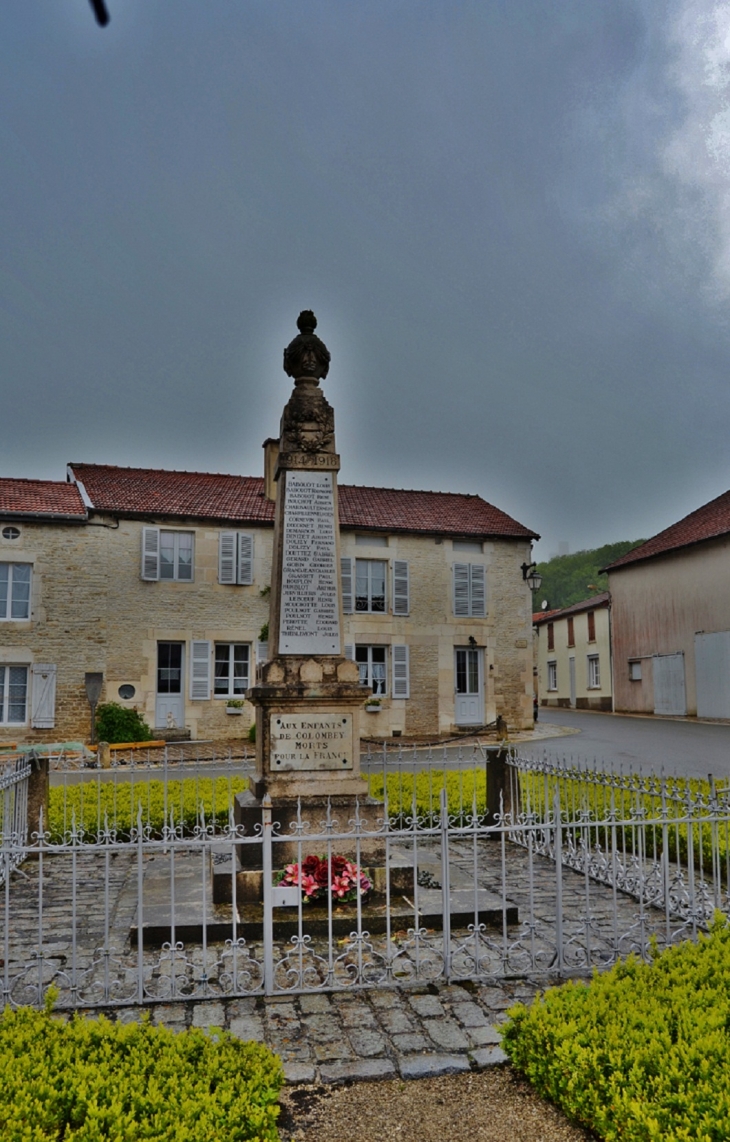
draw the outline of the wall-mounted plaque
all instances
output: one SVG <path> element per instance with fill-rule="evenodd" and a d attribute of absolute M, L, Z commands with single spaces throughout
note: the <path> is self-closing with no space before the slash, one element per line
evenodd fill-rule
<path fill-rule="evenodd" d="M 289 471 L 283 475 L 285 499 L 279 643 L 279 654 L 328 655 L 341 653 L 339 613 L 333 474 L 329 472 L 313 472 Z"/>
<path fill-rule="evenodd" d="M 289 713 L 285 714 L 270 714 L 270 768 L 272 772 L 291 770 L 351 770 L 353 766 L 353 726 L 351 713 Z"/>

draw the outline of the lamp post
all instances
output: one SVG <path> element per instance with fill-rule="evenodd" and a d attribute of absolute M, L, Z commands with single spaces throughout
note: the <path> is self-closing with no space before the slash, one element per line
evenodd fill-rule
<path fill-rule="evenodd" d="M 521 566 L 523 580 L 526 581 L 532 592 L 539 589 L 542 583 L 542 576 L 537 570 L 537 564 L 534 562 L 530 564 L 524 562 Z"/>
<path fill-rule="evenodd" d="M 87 698 L 89 702 L 91 711 L 91 730 L 90 743 L 95 745 L 95 713 L 97 704 L 101 695 L 104 674 L 100 672 L 87 672 L 85 675 L 85 683 Z"/>

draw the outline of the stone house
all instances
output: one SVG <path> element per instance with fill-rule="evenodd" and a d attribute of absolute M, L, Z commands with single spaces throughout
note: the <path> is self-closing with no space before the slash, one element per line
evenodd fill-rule
<path fill-rule="evenodd" d="M 266 651 L 275 485 L 260 478 L 71 463 L 65 482 L 0 479 L 0 742 L 87 739 L 90 721 L 84 681 L 86 671 L 103 673 L 103 697 L 137 709 L 155 729 L 185 728 L 197 739 L 243 737 L 253 716 L 245 694 Z M 534 533 L 477 496 L 339 485 L 345 653 L 359 663 L 363 691 L 381 700 L 378 710 L 365 716 L 368 736 L 438 735 L 504 718 L 511 728 L 532 725 L 531 598 L 520 568 L 529 560 Z"/>
<path fill-rule="evenodd" d="M 610 619 L 611 613 L 609 592 L 603 592 L 588 599 L 564 608 L 534 615 L 533 619 L 535 632 L 535 650 L 538 684 L 538 697 L 541 705 L 604 710 L 612 710 L 612 676 Z"/>
<path fill-rule="evenodd" d="M 623 712 L 730 719 L 730 492 L 726 492 L 640 545 L 607 568 L 612 602 L 612 624 L 615 710 Z"/>

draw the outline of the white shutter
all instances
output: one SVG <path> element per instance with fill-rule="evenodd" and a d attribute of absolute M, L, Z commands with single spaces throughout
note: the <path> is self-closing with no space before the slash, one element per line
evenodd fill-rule
<path fill-rule="evenodd" d="M 210 696 L 211 650 L 211 643 L 207 640 L 192 640 L 191 647 L 190 696 L 191 700 L 208 700 Z"/>
<path fill-rule="evenodd" d="M 141 579 L 156 582 L 159 578 L 159 564 L 160 532 L 159 528 L 151 527 L 142 527 L 142 556 Z"/>
<path fill-rule="evenodd" d="M 453 567 L 454 584 L 454 612 L 455 616 L 469 616 L 469 564 L 456 563 Z"/>
<path fill-rule="evenodd" d="M 259 664 L 266 662 L 268 659 L 268 642 L 257 641 L 256 646 L 256 663 Z"/>
<path fill-rule="evenodd" d="M 239 584 L 248 585 L 253 584 L 254 535 L 245 533 L 238 533 L 238 576 L 237 580 Z"/>
<path fill-rule="evenodd" d="M 393 615 L 409 615 L 409 563 L 405 561 L 394 560 L 393 565 Z"/>
<path fill-rule="evenodd" d="M 353 560 L 349 557 L 341 557 L 341 584 L 343 613 L 353 613 Z"/>
<path fill-rule="evenodd" d="M 486 617 L 485 567 L 483 565 L 473 564 L 470 568 L 470 614 L 475 617 Z"/>
<path fill-rule="evenodd" d="M 346 659 L 354 661 L 355 659 L 355 648 L 354 644 L 344 644 L 344 656 Z"/>
<path fill-rule="evenodd" d="M 237 537 L 235 532 L 219 532 L 219 584 L 234 584 L 236 580 L 236 541 Z"/>
<path fill-rule="evenodd" d="M 34 664 L 31 668 L 32 677 L 31 698 L 31 724 L 33 728 L 54 728 L 55 721 L 56 665 L 50 664 Z"/>
<path fill-rule="evenodd" d="M 406 699 L 410 697 L 409 682 L 409 647 L 405 645 L 392 645 L 392 670 L 393 676 L 392 693 L 393 699 Z"/>

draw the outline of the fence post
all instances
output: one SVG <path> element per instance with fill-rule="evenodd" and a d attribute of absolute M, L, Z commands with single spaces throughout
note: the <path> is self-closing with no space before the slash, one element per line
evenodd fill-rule
<path fill-rule="evenodd" d="M 442 903 L 442 931 L 445 981 L 449 984 L 451 977 L 451 912 L 449 849 L 449 826 L 447 789 L 443 787 L 440 793 L 441 859 Z"/>
<path fill-rule="evenodd" d="M 98 766 L 102 769 L 107 769 L 111 768 L 110 746 L 108 742 L 99 742 L 98 747 Z"/>
<path fill-rule="evenodd" d="M 512 814 L 512 822 L 516 821 L 520 811 L 519 780 L 512 781 L 512 770 L 509 764 L 510 758 L 514 757 L 516 750 L 501 743 L 499 746 L 486 747 L 487 821 L 488 826 L 497 825 L 502 820 L 501 815 Z"/>
<path fill-rule="evenodd" d="M 49 781 L 49 756 L 39 756 L 35 751 L 31 751 L 28 756 L 31 767 L 31 771 L 28 779 L 27 796 L 27 834 L 29 842 L 34 833 L 39 834 L 41 826 L 41 815 L 46 824 L 48 820 Z"/>
<path fill-rule="evenodd" d="M 273 865 L 272 842 L 272 804 L 270 796 L 265 794 L 262 804 L 262 838 L 263 902 L 263 945 L 264 967 L 264 988 L 266 996 L 273 994 L 274 986 L 273 943 L 273 898 L 272 887 Z"/>

